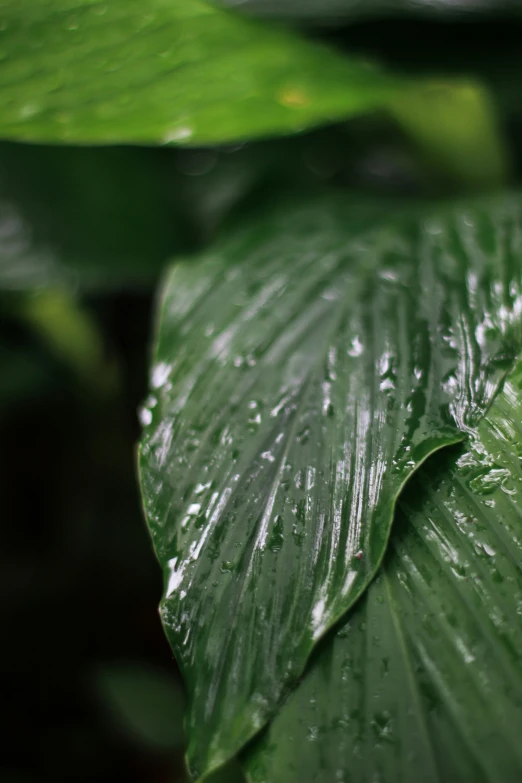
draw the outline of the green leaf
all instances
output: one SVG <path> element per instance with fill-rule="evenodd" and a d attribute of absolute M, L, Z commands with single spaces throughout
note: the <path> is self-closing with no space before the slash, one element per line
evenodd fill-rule
<path fill-rule="evenodd" d="M 38 0 L 2 0 L 0 7 L 0 51 L 2 58 L 0 86 L 0 137 L 41 142 L 65 141 L 87 143 L 129 142 L 148 143 L 215 143 L 263 135 L 299 131 L 305 127 L 363 112 L 383 103 L 401 83 L 361 61 L 348 59 L 324 46 L 303 40 L 284 30 L 271 28 L 195 0 L 119 0 Z"/>
<path fill-rule="evenodd" d="M 303 22 L 335 24 L 378 18 L 408 17 L 413 16 L 433 18 L 439 17 L 446 18 L 472 18 L 489 13 L 496 16 L 505 14 L 516 16 L 520 15 L 520 5 L 517 0 L 441 0 L 437 2 L 430 0 L 357 0 L 221 0 L 222 4 L 264 17 L 281 18 Z"/>
<path fill-rule="evenodd" d="M 335 34 L 334 41 L 359 57 L 376 58 L 391 71 L 412 76 L 421 81 L 425 79 L 472 81 L 479 83 L 486 87 L 505 116 L 520 112 L 522 106 L 520 42 L 520 25 L 497 15 L 487 23 L 457 24 L 442 20 L 428 23 L 421 21 L 404 23 L 399 20 L 385 20 L 376 23 L 350 26 Z"/>
<path fill-rule="evenodd" d="M 60 371 L 62 369 L 55 357 L 49 352 L 41 350 L 41 344 L 25 324 L 19 322 L 10 312 L 6 312 L 2 302 L 0 306 L 0 424 L 13 417 L 13 412 L 25 404 L 31 405 L 40 397 L 44 397 L 59 388 L 61 393 L 67 380 Z"/>
<path fill-rule="evenodd" d="M 149 397 L 142 413 L 145 428 L 140 451 L 141 484 L 148 523 L 166 579 L 161 616 L 189 690 L 188 757 L 196 775 L 205 775 L 228 759 L 263 726 L 300 675 L 315 644 L 363 592 L 374 575 L 386 548 L 396 497 L 411 474 L 431 452 L 460 438 L 482 415 L 521 345 L 521 295 L 522 203 L 518 195 L 444 206 L 369 204 L 344 196 L 325 195 L 299 205 L 281 204 L 247 222 L 198 261 L 176 266 L 166 281 Z"/>
<path fill-rule="evenodd" d="M 394 118 L 405 130 L 430 162 L 435 175 L 441 178 L 450 177 L 458 184 L 466 186 L 469 190 L 502 184 L 506 180 L 507 156 L 493 104 L 486 90 L 471 82 L 430 81 L 415 90 L 406 91 L 392 102 L 390 110 Z"/>
<path fill-rule="evenodd" d="M 141 664 L 121 663 L 108 665 L 98 671 L 95 676 L 95 684 L 100 701 L 122 733 L 146 747 L 172 754 L 184 744 L 183 723 L 184 696 L 177 680 L 161 670 Z"/>
<path fill-rule="evenodd" d="M 62 363 L 70 368 L 84 387 L 99 394 L 112 394 L 117 387 L 118 381 L 117 367 L 110 365 L 106 358 L 102 335 L 96 321 L 89 312 L 80 302 L 63 290 L 49 288 L 17 297 L 12 306 L 12 313 L 22 320 L 35 331 L 39 338 Z"/>
<path fill-rule="evenodd" d="M 340 630 L 327 639 L 302 682 L 283 707 L 263 737 L 247 753 L 244 763 L 250 780 L 259 783 L 322 783 L 378 780 L 387 783 L 454 783 L 514 781 L 522 779 L 522 753 L 519 728 L 522 723 L 522 625 L 520 620 L 522 588 L 522 365 L 505 386 L 468 448 L 444 455 L 420 470 L 401 497 L 384 569 Z"/>
<path fill-rule="evenodd" d="M 208 783 L 246 783 L 246 779 L 241 764 L 235 758 L 210 775 L 208 779 Z"/>
<path fill-rule="evenodd" d="M 21 293 L 3 293 L 0 300 L 0 416 L 8 417 L 17 408 L 52 394 L 79 393 L 83 396 L 86 392 L 97 398 L 112 396 L 119 384 L 118 364 L 108 357 L 97 320 L 91 311 L 64 289 L 48 289 Z"/>
<path fill-rule="evenodd" d="M 144 284 L 155 280 L 169 255 L 184 245 L 184 231 L 175 216 L 168 196 L 168 183 L 162 174 L 162 159 L 155 150 L 115 148 L 101 149 L 47 147 L 1 143 L 0 148 L 0 289 L 22 290 L 57 285 L 74 288 L 80 284 L 85 288 Z"/>

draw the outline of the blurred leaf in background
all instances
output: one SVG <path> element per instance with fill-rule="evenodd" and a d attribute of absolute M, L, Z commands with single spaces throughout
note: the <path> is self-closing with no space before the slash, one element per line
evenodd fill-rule
<path fill-rule="evenodd" d="M 90 0 L 71 6 L 68 0 L 3 0 L 1 33 L 2 77 L 0 84 L 0 135 L 6 138 L 37 142 L 110 143 L 185 143 L 206 144 L 239 141 L 249 138 L 300 131 L 311 126 L 355 115 L 382 105 L 403 83 L 366 62 L 341 56 L 336 51 L 279 28 L 256 23 L 199 0 L 149 0 L 145 11 L 141 0 L 114 0 L 106 5 Z"/>
<path fill-rule="evenodd" d="M 23 289 L 60 284 L 73 288 L 93 288 L 152 285 L 157 277 L 167 256 L 186 244 L 184 227 L 169 198 L 168 179 L 164 176 L 161 151 L 121 147 L 105 148 L 46 147 L 2 142 L 0 146 L 0 287 L 4 289 Z"/>
<path fill-rule="evenodd" d="M 174 675 L 147 665 L 125 663 L 108 665 L 96 672 L 94 679 L 101 705 L 106 709 L 117 729 L 134 741 L 154 751 L 170 756 L 183 750 L 184 743 L 183 720 L 185 701 L 183 690 L 179 681 Z"/>

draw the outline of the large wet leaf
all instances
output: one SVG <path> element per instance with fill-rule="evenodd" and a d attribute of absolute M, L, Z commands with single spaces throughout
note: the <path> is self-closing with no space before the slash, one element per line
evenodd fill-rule
<path fill-rule="evenodd" d="M 520 16 L 520 5 L 517 0 L 437 0 L 376 0 L 333 0 L 220 0 L 226 5 L 264 17 L 279 18 L 304 22 L 340 23 L 379 18 L 407 17 L 450 18 L 472 18 L 489 13 L 496 16 L 500 14 Z"/>
<path fill-rule="evenodd" d="M 328 637 L 307 674 L 264 735 L 243 760 L 251 781 L 258 783 L 360 783 L 377 780 L 383 783 L 487 783 L 509 783 L 522 779 L 522 753 L 519 728 L 522 724 L 522 634 L 521 611 L 522 583 L 522 374 L 519 370 L 504 387 L 470 445 L 433 460 L 414 477 L 399 502 L 399 508 L 383 570 L 335 637 Z"/>
<path fill-rule="evenodd" d="M 204 774 L 230 757 L 261 728 L 302 672 L 313 646 L 365 590 L 384 554 L 397 495 L 412 472 L 433 450 L 462 438 L 461 432 L 475 423 L 491 401 L 501 377 L 520 346 L 522 207 L 519 197 L 419 209 L 412 218 L 386 205 L 367 205 L 345 197 L 322 197 L 299 206 L 282 205 L 244 225 L 200 260 L 178 265 L 166 281 L 151 381 L 151 395 L 143 412 L 144 431 L 140 459 L 144 504 L 156 551 L 165 573 L 165 592 L 161 611 L 167 634 L 183 671 L 189 694 L 189 759 L 196 774 Z"/>
<path fill-rule="evenodd" d="M 90 0 L 2 0 L 0 7 L 0 137 L 45 142 L 63 141 L 90 143 L 118 142 L 209 143 L 300 130 L 307 126 L 358 113 L 382 103 L 395 89 L 395 81 L 361 61 L 348 59 L 325 47 L 301 39 L 288 32 L 259 24 L 198 0 Z"/>

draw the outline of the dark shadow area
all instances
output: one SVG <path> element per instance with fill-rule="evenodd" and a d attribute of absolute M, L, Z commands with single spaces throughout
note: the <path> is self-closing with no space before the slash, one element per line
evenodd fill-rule
<path fill-rule="evenodd" d="M 145 394 L 152 296 L 139 294 L 92 300 L 89 307 L 100 326 L 108 357 L 118 362 L 119 388 L 110 398 L 95 400 L 43 347 L 5 318 L 2 324 L 0 348 L 17 352 L 33 375 L 32 395 L 25 396 L 14 388 L 8 411 L 0 420 L 0 501 L 2 505 L 0 591 L 5 632 L 1 685 L 6 721 L 3 740 L 2 781 L 118 781 L 182 781 L 181 724 L 183 693 L 156 609 L 161 591 L 161 578 L 142 516 L 135 471 L 135 447 L 139 432 L 136 411 Z M 165 682 L 174 703 L 165 718 L 170 744 L 150 722 L 158 719 L 156 705 L 148 706 L 139 689 L 150 693 L 150 679 Z"/>

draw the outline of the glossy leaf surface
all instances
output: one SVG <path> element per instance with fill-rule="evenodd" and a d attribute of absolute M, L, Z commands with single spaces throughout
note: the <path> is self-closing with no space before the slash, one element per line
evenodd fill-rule
<path fill-rule="evenodd" d="M 177 266 L 166 281 L 150 395 L 143 413 L 144 430 L 140 459 L 144 504 L 156 551 L 165 570 L 164 625 L 187 682 L 189 698 L 189 760 L 199 776 L 224 762 L 264 725 L 285 693 L 297 681 L 316 642 L 365 589 L 384 555 L 397 493 L 418 465 L 435 449 L 455 441 L 481 416 L 520 346 L 522 207 L 518 197 L 444 207 L 407 208 L 403 214 L 388 204 L 365 204 L 347 197 L 324 196 L 298 206 L 284 205 L 252 220 L 198 261 Z"/>
<path fill-rule="evenodd" d="M 502 14 L 520 16 L 520 5 L 517 0 L 437 0 L 373 0 L 330 0 L 221 0 L 225 4 L 263 17 L 280 18 L 301 21 L 331 23 L 340 22 L 344 23 L 361 20 L 398 17 L 459 18 L 474 18 L 483 14 Z"/>
<path fill-rule="evenodd" d="M 413 478 L 401 498 L 384 568 L 340 630 L 326 640 L 307 674 L 264 735 L 243 760 L 251 781 L 258 783 L 356 783 L 379 780 L 383 783 L 454 783 L 516 781 L 522 778 L 522 754 L 519 731 L 522 720 L 522 627 L 520 614 L 522 591 L 522 374 L 519 368 L 499 395 L 472 443 L 436 457 Z"/>
<path fill-rule="evenodd" d="M 348 59 L 325 47 L 301 39 L 288 32 L 262 25 L 197 0 L 121 0 L 38 0 L 2 0 L 0 7 L 0 137 L 43 142 L 120 143 L 213 143 L 300 130 L 307 126 L 359 113 L 382 103 L 395 88 L 395 81 L 361 61 Z"/>

